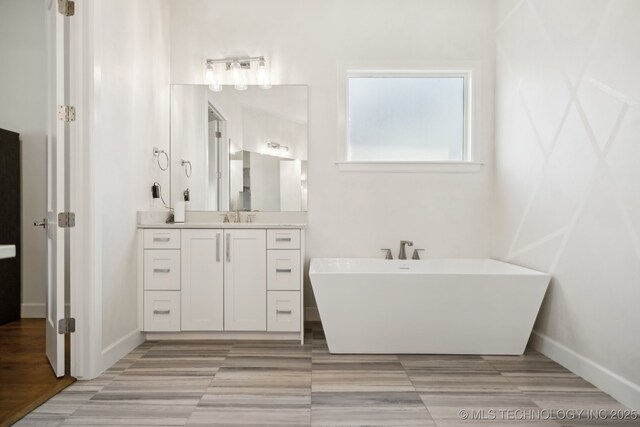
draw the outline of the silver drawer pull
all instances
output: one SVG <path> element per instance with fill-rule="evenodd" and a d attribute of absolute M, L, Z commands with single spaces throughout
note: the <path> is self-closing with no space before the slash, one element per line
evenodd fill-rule
<path fill-rule="evenodd" d="M 291 273 L 292 271 L 292 269 L 291 268 L 287 269 L 280 269 L 276 268 L 276 273 Z"/>
<path fill-rule="evenodd" d="M 292 312 L 292 310 L 291 309 L 287 310 L 278 310 L 280 309 L 276 310 L 276 313 L 279 314 L 291 314 Z"/>
<path fill-rule="evenodd" d="M 168 242 L 170 241 L 170 237 L 154 237 L 153 240 L 155 242 Z"/>
<path fill-rule="evenodd" d="M 168 309 L 166 310 L 154 310 L 153 313 L 156 314 L 162 315 L 166 315 L 170 314 L 170 310 Z"/>
<path fill-rule="evenodd" d="M 168 273 L 170 272 L 170 268 L 155 268 L 153 269 L 154 273 Z"/>
<path fill-rule="evenodd" d="M 283 237 L 281 238 L 275 238 L 276 242 L 291 242 L 291 237 Z"/>

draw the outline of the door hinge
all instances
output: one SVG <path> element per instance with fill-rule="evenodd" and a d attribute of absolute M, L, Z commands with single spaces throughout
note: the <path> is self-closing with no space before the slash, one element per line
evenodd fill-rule
<path fill-rule="evenodd" d="M 71 317 L 67 318 L 64 318 L 59 320 L 58 327 L 58 333 L 61 334 L 74 333 L 76 329 L 75 322 L 75 318 Z"/>
<path fill-rule="evenodd" d="M 58 12 L 64 16 L 73 16 L 75 13 L 75 2 L 70 0 L 58 0 Z"/>
<path fill-rule="evenodd" d="M 65 122 L 70 122 L 75 121 L 76 117 L 75 107 L 71 106 L 61 105 L 62 106 L 58 106 L 58 119 Z"/>
<path fill-rule="evenodd" d="M 75 227 L 75 213 L 73 212 L 62 212 L 58 214 L 58 226 L 62 228 L 71 228 Z"/>
<path fill-rule="evenodd" d="M 215 138 L 220 138 L 222 137 L 222 133 L 220 131 L 216 131 L 215 136 L 217 137 Z"/>

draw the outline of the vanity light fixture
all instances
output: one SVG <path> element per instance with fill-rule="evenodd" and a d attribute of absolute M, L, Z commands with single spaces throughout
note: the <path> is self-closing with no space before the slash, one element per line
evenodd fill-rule
<path fill-rule="evenodd" d="M 279 144 L 281 143 L 273 142 L 269 142 L 268 144 L 267 142 L 267 147 L 272 150 L 280 151 L 284 151 L 288 152 L 289 151 L 289 147 Z"/>
<path fill-rule="evenodd" d="M 209 89 L 214 92 L 218 92 L 222 91 L 222 85 L 220 81 L 219 75 L 216 70 L 215 64 L 207 63 L 205 71 L 205 82 L 209 85 Z"/>
<path fill-rule="evenodd" d="M 210 90 L 217 92 L 223 90 L 222 81 L 222 76 L 225 71 L 231 73 L 231 79 L 236 90 L 246 90 L 248 87 L 247 73 L 255 69 L 256 80 L 259 86 L 263 89 L 267 89 L 271 88 L 271 84 L 269 72 L 269 66 L 264 56 L 257 57 L 247 57 L 245 58 L 239 57 L 219 59 L 207 59 L 205 65 L 205 81 L 209 86 Z M 217 64 L 224 64 L 224 68 L 220 71 Z"/>
<path fill-rule="evenodd" d="M 230 69 L 232 73 L 233 82 L 234 84 L 234 89 L 242 91 L 248 89 L 247 83 L 246 76 L 245 72 L 239 62 L 237 60 L 232 62 Z"/>
<path fill-rule="evenodd" d="M 271 84 L 268 70 L 266 62 L 264 58 L 262 58 L 258 61 L 257 70 L 257 78 L 258 84 L 261 88 L 266 89 L 271 88 Z"/>

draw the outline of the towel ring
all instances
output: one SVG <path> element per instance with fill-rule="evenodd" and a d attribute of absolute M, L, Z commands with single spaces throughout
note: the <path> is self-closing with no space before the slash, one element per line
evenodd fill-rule
<path fill-rule="evenodd" d="M 192 166 L 191 162 L 183 159 L 182 161 L 181 159 L 181 164 L 184 168 L 185 173 L 186 177 L 190 177 L 192 173 Z"/>
<path fill-rule="evenodd" d="M 153 154 L 156 159 L 158 167 L 161 169 L 159 170 L 166 171 L 169 167 L 169 157 L 167 152 L 156 147 L 154 147 L 153 150 Z M 166 165 L 163 167 L 160 159 L 161 155 L 164 155 Z"/>

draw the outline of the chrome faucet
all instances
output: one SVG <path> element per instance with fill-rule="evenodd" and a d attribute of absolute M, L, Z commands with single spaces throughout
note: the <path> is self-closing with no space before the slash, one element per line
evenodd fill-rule
<path fill-rule="evenodd" d="M 398 259 L 405 260 L 407 259 L 405 247 L 405 245 L 410 247 L 413 246 L 413 242 L 411 241 L 402 240 L 400 243 L 400 249 L 398 257 Z"/>
<path fill-rule="evenodd" d="M 237 208 L 233 214 L 234 216 L 234 223 L 239 223 L 241 222 L 241 218 L 240 213 L 238 209 Z"/>

